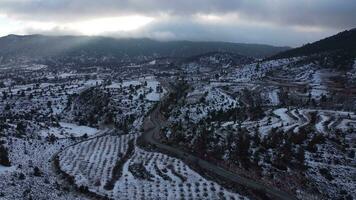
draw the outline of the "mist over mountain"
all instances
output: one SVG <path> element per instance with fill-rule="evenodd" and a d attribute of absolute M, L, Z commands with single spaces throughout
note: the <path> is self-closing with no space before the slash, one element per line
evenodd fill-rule
<path fill-rule="evenodd" d="M 279 47 L 267 45 L 242 43 L 183 41 L 162 41 L 144 38 L 129 39 L 98 36 L 84 36 L 8 35 L 0 39 L 0 199 L 38 199 L 61 200 L 76 199 L 80 200 L 101 199 L 125 200 L 138 199 L 156 200 L 177 199 L 232 199 L 237 200 L 294 199 L 298 200 L 311 199 L 356 199 L 355 164 L 356 96 L 356 29 L 351 29 L 298 48 Z"/>
<path fill-rule="evenodd" d="M 0 56 L 3 62 L 7 62 L 20 57 L 24 57 L 30 59 L 38 59 L 51 57 L 70 56 L 107 57 L 112 57 L 118 59 L 122 59 L 126 57 L 189 57 L 211 52 L 228 52 L 250 57 L 256 57 L 258 58 L 270 56 L 279 52 L 289 49 L 288 47 L 277 47 L 268 45 L 252 44 L 231 43 L 223 42 L 203 42 L 181 41 L 158 41 L 144 38 L 142 39 L 120 39 L 105 37 L 71 36 L 55 36 L 33 35 L 20 36 L 16 35 L 10 35 L 5 37 L 0 38 Z"/>

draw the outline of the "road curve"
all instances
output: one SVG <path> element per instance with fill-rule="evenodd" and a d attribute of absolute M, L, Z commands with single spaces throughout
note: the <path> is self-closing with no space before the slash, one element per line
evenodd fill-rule
<path fill-rule="evenodd" d="M 280 200 L 296 200 L 296 198 L 290 194 L 271 187 L 250 179 L 242 177 L 234 173 L 197 157 L 188 153 L 177 148 L 172 147 L 168 145 L 161 143 L 157 137 L 162 127 L 164 127 L 164 118 L 160 112 L 161 103 L 159 103 L 144 120 L 144 132 L 142 136 L 142 140 L 153 145 L 159 149 L 169 153 L 183 160 L 188 162 L 197 164 L 199 167 L 227 180 L 247 187 L 248 188 L 265 192 L 269 196 L 273 199 Z"/>

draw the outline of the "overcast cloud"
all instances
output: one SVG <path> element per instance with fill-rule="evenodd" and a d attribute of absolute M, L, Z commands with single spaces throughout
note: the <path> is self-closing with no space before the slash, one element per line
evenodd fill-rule
<path fill-rule="evenodd" d="M 294 46 L 313 41 L 340 31 L 356 27 L 356 0 L 350 0 L 99 0 L 0 0 L 0 35 L 11 33 L 20 34 L 36 33 L 59 34 L 82 34 L 109 35 L 127 37 L 149 37 L 159 39 L 215 40 L 237 42 L 262 43 L 278 45 L 287 45 Z M 101 30 L 89 30 L 90 22 Z M 116 25 L 117 29 L 109 27 Z M 79 26 L 84 23 L 88 26 Z M 137 18 L 129 18 L 133 15 Z M 121 21 L 116 23 L 115 20 Z"/>

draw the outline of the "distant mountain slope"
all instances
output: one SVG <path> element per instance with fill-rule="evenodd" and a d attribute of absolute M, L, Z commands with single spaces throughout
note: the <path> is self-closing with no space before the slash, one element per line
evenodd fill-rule
<path fill-rule="evenodd" d="M 5 62 L 21 58 L 26 58 L 34 59 L 51 57 L 56 56 L 73 56 L 102 57 L 114 57 L 120 59 L 130 57 L 189 57 L 205 53 L 217 51 L 224 52 L 229 52 L 251 57 L 266 57 L 288 49 L 287 47 L 277 47 L 266 45 L 229 43 L 223 42 L 202 42 L 180 41 L 169 41 L 165 42 L 148 39 L 118 39 L 106 37 L 71 36 L 54 36 L 32 35 L 23 36 L 13 35 L 0 38 L 0 61 Z"/>
<path fill-rule="evenodd" d="M 228 52 L 208 52 L 210 53 L 206 53 L 199 55 L 198 55 L 183 59 L 180 64 L 187 65 L 200 65 L 205 67 L 209 67 L 217 69 L 217 68 L 233 66 L 241 65 L 250 63 L 256 60 L 253 58 L 232 53 Z"/>
<path fill-rule="evenodd" d="M 301 47 L 289 50 L 279 53 L 276 55 L 271 57 L 272 59 L 281 58 L 295 57 L 300 56 L 304 56 L 321 53 L 325 53 L 338 52 L 343 54 L 347 54 L 350 56 L 356 56 L 356 29 L 352 29 L 350 30 L 344 31 L 335 35 L 310 44 L 307 44 Z"/>

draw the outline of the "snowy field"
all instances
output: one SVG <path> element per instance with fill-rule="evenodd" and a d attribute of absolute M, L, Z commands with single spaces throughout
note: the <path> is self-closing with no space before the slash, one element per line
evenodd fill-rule
<path fill-rule="evenodd" d="M 133 135 L 124 135 L 122 136 L 106 136 L 97 138 L 75 145 L 64 150 L 59 156 L 61 169 L 69 175 L 74 177 L 75 183 L 79 186 L 86 186 L 92 192 L 115 199 L 139 199 L 143 198 L 148 199 L 175 199 L 179 198 L 202 199 L 248 199 L 236 193 L 229 192 L 214 182 L 207 180 L 192 170 L 180 160 L 158 153 L 147 152 L 136 147 L 129 159 L 122 164 L 122 174 L 115 182 L 113 188 L 106 188 L 107 182 L 113 178 L 111 173 L 116 163 L 120 163 L 120 159 L 124 159 L 128 153 L 128 142 L 133 139 Z"/>
<path fill-rule="evenodd" d="M 86 126 L 81 126 L 71 123 L 59 122 L 59 127 L 51 127 L 47 130 L 42 130 L 41 132 L 41 136 L 46 137 L 50 135 L 53 135 L 58 138 L 75 137 L 80 137 L 85 135 L 90 136 L 92 136 L 98 133 L 99 131 L 98 129 Z"/>

